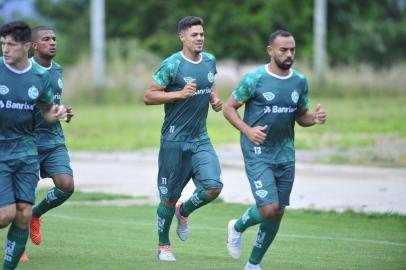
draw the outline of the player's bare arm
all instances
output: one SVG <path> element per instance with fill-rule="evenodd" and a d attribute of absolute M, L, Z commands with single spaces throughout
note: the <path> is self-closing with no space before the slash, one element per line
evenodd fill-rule
<path fill-rule="evenodd" d="M 259 126 L 251 127 L 244 122 L 239 115 L 238 110 L 244 103 L 236 100 L 231 96 L 224 106 L 223 113 L 226 119 L 236 128 L 247 136 L 249 140 L 253 142 L 254 144 L 259 145 L 263 143 L 266 138 L 266 133 L 262 132 L 267 128 L 267 125 L 263 126 Z"/>
<path fill-rule="evenodd" d="M 217 93 L 217 89 L 215 85 L 213 85 L 211 91 L 210 99 L 210 103 L 212 107 L 212 109 L 216 112 L 218 112 L 222 110 L 223 104 L 221 100 L 218 96 Z"/>
<path fill-rule="evenodd" d="M 179 91 L 169 92 L 165 92 L 165 87 L 153 82 L 147 90 L 144 96 L 144 103 L 147 105 L 156 105 L 168 103 L 173 102 L 180 99 L 185 99 L 194 95 L 196 91 L 196 86 L 197 86 L 195 81 L 191 81 L 191 82 L 186 84 L 183 89 Z"/>
<path fill-rule="evenodd" d="M 298 112 L 296 118 L 296 122 L 300 125 L 304 127 L 308 127 L 317 124 L 324 124 L 326 120 L 327 116 L 325 112 L 321 109 L 321 105 L 319 104 L 318 103 L 314 112 L 310 112 L 309 110 L 302 110 L 298 109 Z"/>
<path fill-rule="evenodd" d="M 59 121 L 66 121 L 67 119 L 67 109 L 63 105 L 51 104 L 39 104 L 40 108 L 43 114 L 45 120 L 51 123 L 53 123 Z"/>

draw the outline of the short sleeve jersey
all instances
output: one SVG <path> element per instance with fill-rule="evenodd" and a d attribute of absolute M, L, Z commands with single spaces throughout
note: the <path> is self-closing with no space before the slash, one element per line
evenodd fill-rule
<path fill-rule="evenodd" d="M 244 121 L 251 127 L 268 125 L 265 131 L 267 135 L 266 139 L 262 144 L 258 146 L 252 143 L 245 135 L 241 133 L 241 145 L 245 159 L 254 161 L 260 159 L 272 163 L 281 163 L 295 161 L 294 136 L 294 128 L 297 109 L 308 110 L 308 86 L 305 77 L 296 70 L 291 69 L 289 75 L 285 77 L 278 76 L 269 72 L 267 64 L 246 75 L 237 87 L 232 93 L 232 97 L 237 100 L 245 103 Z"/>
<path fill-rule="evenodd" d="M 164 87 L 167 92 L 181 91 L 187 82 L 195 79 L 197 86 L 195 95 L 185 99 L 181 99 L 164 105 L 165 115 L 164 122 L 161 131 L 161 139 L 169 141 L 181 141 L 190 142 L 208 139 L 208 135 L 206 125 L 211 90 L 214 83 L 214 77 L 217 72 L 216 65 L 216 60 L 214 56 L 203 51 L 199 61 L 194 62 L 185 58 L 181 52 L 177 52 L 162 62 L 159 68 L 152 77 L 155 82 Z"/>
<path fill-rule="evenodd" d="M 37 107 L 35 107 L 35 131 L 34 131 L 37 143 L 37 145 L 40 150 L 44 148 L 52 148 L 57 145 L 64 144 L 65 140 L 63 130 L 60 122 L 52 123 L 47 122 L 43 117 L 41 110 Z M 50 67 L 47 68 L 40 66 L 49 72 L 50 78 L 53 94 L 55 104 L 61 104 L 61 97 L 63 86 L 62 75 L 63 71 L 61 66 L 56 62 L 52 61 Z M 29 59 L 35 63 L 34 58 Z"/>
<path fill-rule="evenodd" d="M 37 155 L 37 150 L 35 138 L 33 133 L 34 127 L 34 106 L 39 103 L 48 104 L 53 104 L 53 95 L 51 87 L 50 78 L 48 72 L 36 64 L 31 62 L 29 67 L 22 71 L 18 71 L 7 65 L 1 56 L 0 61 L 0 160 L 10 160 L 32 155 Z"/>

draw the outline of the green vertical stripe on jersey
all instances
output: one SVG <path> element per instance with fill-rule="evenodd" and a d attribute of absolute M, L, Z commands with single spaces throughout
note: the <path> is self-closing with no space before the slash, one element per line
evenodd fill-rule
<path fill-rule="evenodd" d="M 164 87 L 167 92 L 181 91 L 189 80 L 195 79 L 197 84 L 196 95 L 170 103 L 164 104 L 165 113 L 165 117 L 161 132 L 161 137 L 163 140 L 176 141 L 197 141 L 207 139 L 208 135 L 206 125 L 211 89 L 214 83 L 214 77 L 217 72 L 216 65 L 216 60 L 214 56 L 205 52 L 201 53 L 201 59 L 197 62 L 193 62 L 186 59 L 182 56 L 181 52 L 177 52 L 163 61 L 158 69 L 153 76 L 153 80 Z"/>

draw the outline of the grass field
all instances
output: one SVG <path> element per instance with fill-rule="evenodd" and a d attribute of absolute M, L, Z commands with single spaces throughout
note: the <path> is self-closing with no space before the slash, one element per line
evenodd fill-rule
<path fill-rule="evenodd" d="M 369 146 L 385 145 L 384 151 L 379 150 L 374 153 L 367 153 L 361 158 L 354 158 L 346 153 L 338 161 L 346 163 L 365 163 L 374 162 L 394 166 L 406 166 L 406 151 L 400 151 L 406 144 L 406 105 L 406 96 L 392 97 L 381 97 L 353 98 L 342 99 L 338 98 L 312 98 L 312 110 L 319 101 L 329 116 L 326 125 L 307 128 L 296 127 L 296 143 L 297 149 L 328 149 L 345 150 L 362 147 L 361 151 L 369 151 Z M 71 123 L 64 125 L 68 147 L 72 150 L 85 150 L 108 151 L 121 150 L 128 151 L 148 147 L 158 147 L 161 127 L 163 119 L 163 106 L 146 106 L 138 102 L 137 104 L 115 105 L 102 105 L 86 107 L 80 106 L 74 108 L 76 116 Z M 225 119 L 221 113 L 210 112 L 207 124 L 210 136 L 214 144 L 239 143 L 239 133 Z M 395 144 L 400 141 L 401 147 Z M 395 156 L 390 150 L 396 152 Z M 329 162 L 336 162 L 336 159 Z"/>
<path fill-rule="evenodd" d="M 180 242 L 172 227 L 171 238 L 177 262 L 171 263 L 160 263 L 155 256 L 157 238 L 155 228 L 155 206 L 130 206 L 129 207 L 65 205 L 50 212 L 43 217 L 43 244 L 39 246 L 28 243 L 29 262 L 20 264 L 18 269 L 43 270 L 97 270 L 103 269 L 172 270 L 210 270 L 215 269 L 230 270 L 241 269 L 248 258 L 254 240 L 257 227 L 248 229 L 244 234 L 242 259 L 236 261 L 229 258 L 226 249 L 226 225 L 229 219 L 240 216 L 247 206 L 235 204 L 215 203 L 201 209 L 193 214 L 190 219 L 190 239 L 186 242 Z M 282 224 L 279 234 L 264 259 L 262 265 L 263 269 L 276 269 L 291 270 L 303 269 L 382 270 L 386 269 L 397 270 L 405 269 L 406 261 L 406 217 L 394 215 L 368 215 L 349 212 L 340 213 L 299 210 L 288 210 Z M 4 242 L 6 230 L 0 230 L 0 241 Z M 1 249 L 0 256 L 4 255 Z"/>

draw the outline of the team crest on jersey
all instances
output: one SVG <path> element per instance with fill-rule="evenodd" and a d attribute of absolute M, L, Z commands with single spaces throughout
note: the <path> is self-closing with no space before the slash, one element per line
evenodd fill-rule
<path fill-rule="evenodd" d="M 0 85 L 0 93 L 1 95 L 5 95 L 9 92 L 9 88 L 5 85 Z"/>
<path fill-rule="evenodd" d="M 39 94 L 39 93 L 38 89 L 34 86 L 31 86 L 28 90 L 28 95 L 31 99 L 35 99 L 38 98 Z"/>
<path fill-rule="evenodd" d="M 271 92 L 265 92 L 262 94 L 267 101 L 270 101 L 274 99 L 275 97 L 275 95 Z"/>
<path fill-rule="evenodd" d="M 210 71 L 207 76 L 209 82 L 212 83 L 214 82 L 214 74 Z"/>
<path fill-rule="evenodd" d="M 190 83 L 195 79 L 192 77 L 185 77 L 183 78 L 186 83 Z"/>
<path fill-rule="evenodd" d="M 63 89 L 63 82 L 61 78 L 59 78 L 57 82 L 60 89 Z"/>
<path fill-rule="evenodd" d="M 168 191 L 167 187 L 163 186 L 160 186 L 159 188 L 160 192 L 164 195 L 168 193 Z"/>
<path fill-rule="evenodd" d="M 299 98 L 299 93 L 295 90 L 294 89 L 291 95 L 292 101 L 296 104 L 298 102 Z"/>

